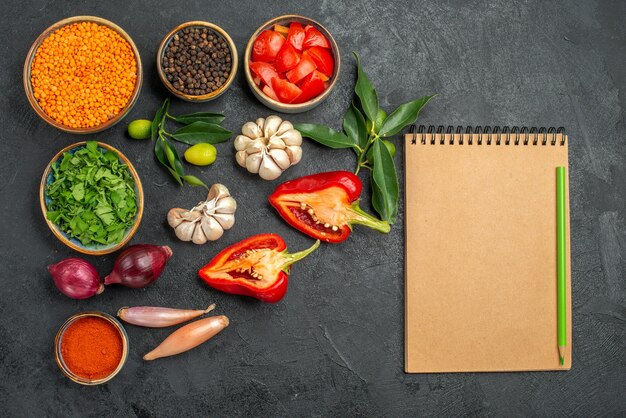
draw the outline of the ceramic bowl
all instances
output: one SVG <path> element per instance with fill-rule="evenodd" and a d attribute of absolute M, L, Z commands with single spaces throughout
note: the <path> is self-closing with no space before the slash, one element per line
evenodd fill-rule
<path fill-rule="evenodd" d="M 119 150 L 105 143 L 98 142 L 99 148 L 105 151 L 114 151 L 119 157 L 120 161 L 127 166 L 134 180 L 137 200 L 137 212 L 134 223 L 126 232 L 123 238 L 119 243 L 115 243 L 108 245 L 101 245 L 101 244 L 85 246 L 79 240 L 70 237 L 55 224 L 47 218 L 48 205 L 50 201 L 46 191 L 47 187 L 53 180 L 52 166 L 58 164 L 61 156 L 66 152 L 72 153 L 85 146 L 86 142 L 83 141 L 66 147 L 61 150 L 55 155 L 47 166 L 42 177 L 40 187 L 40 205 L 45 221 L 55 236 L 65 245 L 81 253 L 91 255 L 102 255 L 114 252 L 126 245 L 138 229 L 143 214 L 144 196 L 141 181 L 135 169 L 127 157 L 122 154 Z"/>
<path fill-rule="evenodd" d="M 265 105 L 271 109 L 280 112 L 292 114 L 304 112 L 313 109 L 321 103 L 329 96 L 337 81 L 340 73 L 341 64 L 339 48 L 335 40 L 329 31 L 319 23 L 312 19 L 299 15 L 283 15 L 274 18 L 261 25 L 252 35 L 248 41 L 244 55 L 244 71 L 247 82 L 255 96 Z M 327 38 L 331 45 L 332 53 L 335 62 L 335 66 L 333 74 L 325 91 L 318 96 L 306 102 L 295 104 L 286 104 L 273 99 L 263 93 L 253 80 L 253 76 L 249 66 L 251 59 L 253 44 L 259 34 L 266 29 L 270 29 L 275 25 L 287 26 L 292 22 L 300 22 L 303 26 L 310 25 L 315 27 Z"/>
<path fill-rule="evenodd" d="M 76 16 L 64 19 L 54 24 L 41 33 L 31 46 L 26 58 L 23 71 L 23 84 L 29 102 L 35 111 L 44 121 L 62 131 L 78 134 L 88 134 L 102 131 L 111 127 L 117 123 L 126 116 L 138 99 L 142 84 L 143 74 L 141 61 L 138 49 L 133 41 L 127 33 L 121 28 L 112 22 L 95 16 Z M 115 31 L 130 45 L 134 53 L 137 64 L 137 77 L 134 90 L 126 106 L 115 116 L 102 124 L 88 128 L 74 128 L 66 126 L 56 121 L 46 114 L 34 96 L 33 88 L 31 82 L 31 68 L 37 50 L 41 44 L 51 33 L 64 26 L 81 22 L 91 22 L 106 26 Z"/>
<path fill-rule="evenodd" d="M 57 363 L 63 374 L 75 382 L 84 385 L 94 386 L 107 382 L 117 375 L 124 365 L 127 359 L 129 347 L 129 343 L 128 336 L 124 328 L 120 322 L 110 315 L 103 312 L 94 311 L 78 313 L 72 316 L 64 323 L 56 334 L 54 346 L 55 358 Z M 62 352 L 62 339 L 65 332 L 69 326 L 77 320 L 87 317 L 95 317 L 103 319 L 107 321 L 114 326 L 119 333 L 122 340 L 122 356 L 119 364 L 115 370 L 109 375 L 100 379 L 91 379 L 79 376 L 72 372 L 65 363 Z"/>
<path fill-rule="evenodd" d="M 183 100 L 191 102 L 205 102 L 215 99 L 223 94 L 231 85 L 235 77 L 238 66 L 238 56 L 236 47 L 233 41 L 226 31 L 214 24 L 202 21 L 191 21 L 179 25 L 175 27 L 164 37 L 159 46 L 156 57 L 157 65 L 157 71 L 162 82 L 169 91 L 175 96 Z M 168 45 L 178 31 L 192 27 L 204 27 L 213 30 L 223 37 L 228 43 L 231 53 L 231 71 L 228 77 L 221 87 L 210 93 L 202 95 L 191 95 L 183 93 L 176 89 L 168 79 L 162 67 L 165 51 Z"/>

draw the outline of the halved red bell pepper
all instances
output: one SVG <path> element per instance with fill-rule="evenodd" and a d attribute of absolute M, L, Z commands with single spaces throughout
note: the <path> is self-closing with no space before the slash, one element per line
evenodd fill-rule
<path fill-rule="evenodd" d="M 302 259 L 319 247 L 319 240 L 309 249 L 291 254 L 286 251 L 286 245 L 283 239 L 275 234 L 258 234 L 250 237 L 226 248 L 219 253 L 206 265 L 199 270 L 198 274 L 208 285 L 218 290 L 228 293 L 249 296 L 272 304 L 284 298 L 288 285 L 288 275 L 292 264 Z"/>
<path fill-rule="evenodd" d="M 269 202 L 290 225 L 302 232 L 310 236 L 327 242 L 336 243 L 344 241 L 349 236 L 353 224 L 359 224 L 367 226 L 381 232 L 387 233 L 391 230 L 388 222 L 382 221 L 366 213 L 359 207 L 358 203 L 362 187 L 361 181 L 355 174 L 345 171 L 333 171 L 306 176 L 288 181 L 278 186 L 269 198 Z"/>

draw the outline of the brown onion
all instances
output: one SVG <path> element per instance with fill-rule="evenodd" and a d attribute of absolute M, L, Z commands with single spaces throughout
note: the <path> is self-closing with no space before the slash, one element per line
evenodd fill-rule
<path fill-rule="evenodd" d="M 120 253 L 115 262 L 113 270 L 103 281 L 107 285 L 116 283 L 133 288 L 141 288 L 147 286 L 158 278 L 172 254 L 172 249 L 168 246 L 159 246 L 147 244 L 139 244 L 130 246 Z"/>
<path fill-rule="evenodd" d="M 53 279 L 56 286 L 62 293 L 71 298 L 76 299 L 85 299 L 100 293 L 104 290 L 104 286 L 101 282 L 97 271 L 93 265 L 83 259 L 77 258 L 69 258 L 47 267 Z"/>

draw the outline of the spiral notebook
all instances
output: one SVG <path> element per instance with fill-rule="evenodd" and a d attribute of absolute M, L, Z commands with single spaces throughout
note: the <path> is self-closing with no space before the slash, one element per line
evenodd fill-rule
<path fill-rule="evenodd" d="M 405 371 L 409 373 L 553 370 L 571 369 L 571 280 L 569 248 L 569 195 L 567 195 L 567 345 L 564 365 L 560 366 L 557 344 L 557 273 L 556 166 L 568 166 L 568 138 L 562 129 L 492 128 L 426 128 L 421 126 L 405 136 L 406 256 Z"/>

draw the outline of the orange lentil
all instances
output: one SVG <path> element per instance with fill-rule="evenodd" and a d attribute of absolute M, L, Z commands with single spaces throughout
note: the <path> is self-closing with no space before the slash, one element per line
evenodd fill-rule
<path fill-rule="evenodd" d="M 134 91 L 137 80 L 137 61 L 131 45 L 111 28 L 91 22 L 81 22 L 63 26 L 48 36 L 37 49 L 31 68 L 31 79 L 34 95 L 44 112 L 58 123 L 71 128 L 87 128 L 99 125 L 119 114 L 129 101 Z"/>

